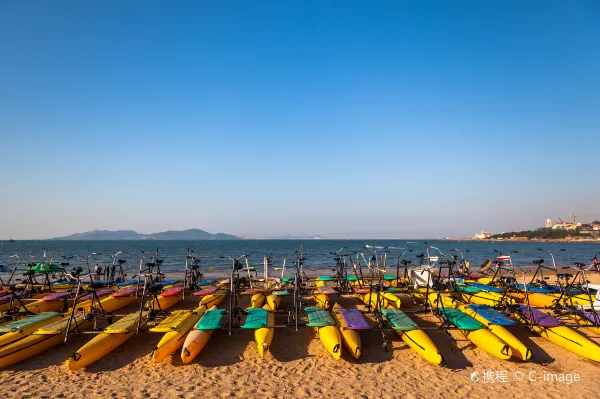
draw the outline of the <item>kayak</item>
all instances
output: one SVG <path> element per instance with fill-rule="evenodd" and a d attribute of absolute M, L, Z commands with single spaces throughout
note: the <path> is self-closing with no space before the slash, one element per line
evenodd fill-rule
<path fill-rule="evenodd" d="M 388 292 L 383 292 L 382 294 L 385 299 L 387 303 L 387 307 L 393 307 L 399 310 L 401 306 L 401 302 L 400 298 L 392 293 Z"/>
<path fill-rule="evenodd" d="M 22 322 L 22 323 L 28 324 L 29 320 L 33 320 L 36 328 L 22 328 L 17 331 L 9 331 L 1 335 L 0 336 L 0 347 L 4 347 L 4 346 L 29 336 L 39 329 L 49 324 L 57 322 L 61 322 L 61 320 L 68 320 L 70 316 L 69 314 L 62 314 L 55 312 L 42 312 L 32 316 L 28 316 L 14 323 Z M 124 297 L 118 298 L 118 301 L 110 300 L 109 302 L 109 298 L 102 298 L 99 304 L 106 312 L 110 313 L 122 308 L 136 301 L 138 299 L 134 297 Z M 55 318 L 37 317 L 45 313 L 45 314 L 54 313 L 60 315 Z M 91 307 L 86 305 L 84 311 L 89 312 Z M 76 311 L 76 315 L 80 312 Z M 10 325 L 10 323 L 3 327 Z"/>
<path fill-rule="evenodd" d="M 427 301 L 440 312 L 442 317 L 450 324 L 454 326 L 460 331 L 462 335 L 480 349 L 497 358 L 504 360 L 509 359 L 512 355 L 512 351 L 508 345 L 489 330 L 485 328 L 483 324 L 459 309 L 443 306 L 444 296 L 440 295 L 442 303 L 439 303 L 438 297 L 438 293 L 434 292 L 428 295 Z"/>
<path fill-rule="evenodd" d="M 272 294 L 266 297 L 266 303 L 263 307 L 268 310 L 274 310 L 278 309 L 281 303 L 281 296 L 280 296 Z"/>
<path fill-rule="evenodd" d="M 36 330 L 46 325 L 60 320 L 64 316 L 57 312 L 43 312 L 0 326 L 0 347 L 6 346 L 23 338 L 31 334 Z"/>
<path fill-rule="evenodd" d="M 274 313 L 269 311 L 267 317 L 267 327 L 256 329 L 254 334 L 255 336 L 255 340 L 257 344 L 258 350 L 260 357 L 264 357 L 265 352 L 269 349 L 274 336 Z"/>
<path fill-rule="evenodd" d="M 66 366 L 69 370 L 76 371 L 81 369 L 93 363 L 102 358 L 135 335 L 137 328 L 139 322 L 143 323 L 147 318 L 150 312 L 144 311 L 141 315 L 137 312 L 128 315 L 107 327 L 99 334 L 83 346 L 66 361 Z M 156 309 L 167 309 L 173 306 L 182 300 L 182 295 L 171 295 L 172 292 L 181 292 L 171 289 L 164 292 L 167 296 L 162 294 L 149 301 L 146 305 L 147 308 Z"/>
<path fill-rule="evenodd" d="M 504 294 L 495 292 L 482 291 L 474 287 L 464 286 L 457 292 L 452 293 L 453 297 L 463 302 L 467 302 L 477 304 L 481 304 L 496 307 L 506 303 L 509 304 L 514 304 L 514 299 Z M 474 289 L 467 289 L 472 288 Z"/>
<path fill-rule="evenodd" d="M 385 293 L 381 293 L 378 296 L 376 292 L 371 292 L 364 294 L 357 293 L 355 294 L 366 306 L 370 306 L 372 309 L 376 309 L 380 308 L 382 309 L 388 307 L 388 300 L 383 294 Z M 401 300 L 397 299 L 399 303 L 399 301 Z M 377 303 L 379 299 L 379 304 Z M 393 296 L 398 298 L 395 295 Z M 394 294 L 389 294 L 392 295 Z"/>
<path fill-rule="evenodd" d="M 303 309 L 307 314 L 309 321 L 307 324 L 308 327 L 314 327 L 322 343 L 330 354 L 337 360 L 339 360 L 341 356 L 342 339 L 338 328 L 333 324 L 335 324 L 331 317 L 323 308 L 317 307 L 307 307 Z"/>
<path fill-rule="evenodd" d="M 516 337 L 505 327 L 520 325 L 519 322 L 511 319 L 487 305 L 472 304 L 468 305 L 464 304 L 445 296 L 441 296 L 444 302 L 444 306 L 451 307 L 458 309 L 470 316 L 479 322 L 510 347 L 513 356 L 520 360 L 526 361 L 531 358 L 532 352 Z"/>
<path fill-rule="evenodd" d="M 328 295 L 315 293 L 313 296 L 313 298 L 317 306 L 326 309 L 330 308 L 331 304 L 330 300 Z"/>
<path fill-rule="evenodd" d="M 247 329 L 254 329 L 255 340 L 257 344 L 259 354 L 262 358 L 270 346 L 274 335 L 274 315 L 272 311 L 269 311 L 263 308 L 250 308 L 246 310 L 247 314 L 245 322 L 241 327 Z"/>
<path fill-rule="evenodd" d="M 259 308 L 263 306 L 266 300 L 265 295 L 261 293 L 257 293 L 257 294 L 252 295 L 250 302 L 250 308 Z"/>
<path fill-rule="evenodd" d="M 514 308 L 514 316 L 521 322 L 530 326 L 531 330 L 535 332 L 542 337 L 569 351 L 600 363 L 600 346 L 568 327 L 561 325 L 559 320 L 537 309 L 523 305 L 519 305 Z"/>
<path fill-rule="evenodd" d="M 444 360 L 437 347 L 426 333 L 418 328 L 415 322 L 411 319 L 401 310 L 393 308 L 382 309 L 382 316 L 388 321 L 391 326 L 398 334 L 405 343 L 427 361 L 435 365 L 439 365 L 443 364 Z"/>
<path fill-rule="evenodd" d="M 149 330 L 153 332 L 166 332 L 153 351 L 152 356 L 152 361 L 156 363 L 161 362 L 183 346 L 185 338 L 200 319 L 207 309 L 205 305 L 201 305 L 192 311 L 174 311 L 171 315 L 158 325 Z M 170 318 L 176 319 L 172 321 L 168 320 Z"/>
<path fill-rule="evenodd" d="M 217 309 L 217 305 L 213 305 L 208 311 L 204 313 L 199 321 L 185 339 L 181 353 L 182 362 L 185 364 L 189 363 L 195 359 L 211 337 L 214 330 L 221 327 L 221 322 L 223 318 L 222 311 Z"/>
<path fill-rule="evenodd" d="M 44 326 L 33 333 L 15 342 L 0 348 L 0 367 L 5 367 L 23 361 L 47 350 L 59 344 L 64 342 L 67 329 L 72 332 L 78 328 L 84 330 L 93 327 L 93 321 L 87 319 L 83 313 L 79 313 L 74 316 L 69 327 L 69 321 L 70 317 L 65 317 L 56 322 Z"/>
<path fill-rule="evenodd" d="M 344 346 L 352 356 L 356 359 L 360 358 L 361 352 L 361 342 L 360 335 L 358 330 L 350 329 L 346 321 L 343 316 L 342 312 L 344 309 L 342 306 L 336 303 L 332 309 L 333 318 L 341 334 L 341 336 Z"/>

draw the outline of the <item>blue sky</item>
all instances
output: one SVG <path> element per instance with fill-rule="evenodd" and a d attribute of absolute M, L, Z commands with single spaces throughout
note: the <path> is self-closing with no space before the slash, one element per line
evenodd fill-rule
<path fill-rule="evenodd" d="M 599 220 L 598 149 L 600 137 L 600 5 L 594 1 L 321 2 L 218 1 L 206 2 L 12 2 L 0 4 L 0 121 L 2 209 L 0 237 L 41 238 L 95 229 L 134 229 L 145 232 L 194 227 L 249 236 L 289 234 L 320 234 L 328 237 L 387 238 L 466 236 L 482 229 L 498 231 L 540 227 L 548 216 L 566 218 L 570 212 L 589 213 Z"/>

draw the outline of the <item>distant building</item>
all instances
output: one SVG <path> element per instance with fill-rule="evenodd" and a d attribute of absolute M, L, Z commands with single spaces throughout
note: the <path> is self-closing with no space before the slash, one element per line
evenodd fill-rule
<path fill-rule="evenodd" d="M 553 226 L 552 220 L 549 218 L 547 218 L 545 226 L 547 228 L 552 228 Z"/>
<path fill-rule="evenodd" d="M 488 239 L 490 238 L 492 234 L 490 232 L 486 232 L 482 231 L 481 232 L 474 235 L 474 238 L 477 239 Z"/>

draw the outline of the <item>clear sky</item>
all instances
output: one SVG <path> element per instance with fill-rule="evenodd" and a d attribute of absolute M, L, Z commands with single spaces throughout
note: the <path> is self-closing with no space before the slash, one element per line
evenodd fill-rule
<path fill-rule="evenodd" d="M 248 236 L 318 234 L 328 237 L 387 238 L 466 236 L 483 229 L 496 232 L 542 226 L 547 217 L 567 219 L 568 213 L 591 213 L 600 220 L 600 4 L 595 1 L 448 1 L 433 2 L 321 1 L 138 1 L 3 1 L 0 5 L 0 210 L 0 238 L 43 238 L 96 229 L 133 229 L 143 233 L 193 227 Z"/>

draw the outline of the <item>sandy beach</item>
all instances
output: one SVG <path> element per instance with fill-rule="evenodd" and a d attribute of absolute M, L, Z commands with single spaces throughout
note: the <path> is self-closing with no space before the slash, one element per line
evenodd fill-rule
<path fill-rule="evenodd" d="M 159 364 L 151 363 L 151 352 L 163 334 L 145 332 L 131 339 L 112 353 L 80 372 L 70 372 L 63 366 L 66 359 L 93 336 L 88 334 L 72 337 L 69 342 L 0 372 L 1 398 L 110 398 L 261 397 L 291 397 L 390 398 L 473 397 L 484 398 L 511 397 L 538 398 L 542 390 L 547 398 L 561 398 L 568 394 L 584 398 L 598 398 L 600 365 L 563 349 L 522 327 L 511 330 L 533 351 L 533 359 L 529 362 L 499 360 L 476 348 L 457 331 L 443 331 L 435 328 L 436 319 L 430 313 L 416 313 L 411 317 L 428 332 L 447 362 L 446 367 L 436 367 L 426 362 L 401 341 L 395 332 L 385 332 L 391 339 L 387 351 L 382 348 L 382 331 L 361 332 L 363 356 L 356 361 L 346 352 L 339 361 L 332 359 L 312 329 L 304 327 L 297 331 L 289 327 L 276 328 L 273 343 L 265 358 L 259 358 L 252 331 L 236 329 L 230 337 L 226 331 L 217 331 L 195 361 L 187 366 L 182 363 L 177 352 L 171 359 Z M 339 302 L 346 307 L 362 307 L 355 297 L 342 297 Z M 195 308 L 199 298 L 191 296 L 175 308 Z M 402 295 L 403 308 L 410 311 L 417 309 L 408 296 Z M 600 343 L 600 338 L 582 327 L 579 332 Z M 281 309 L 291 306 L 291 297 L 285 297 Z M 286 318 L 283 312 L 276 320 L 280 325 Z M 119 313 L 125 314 L 136 310 L 132 306 Z"/>

